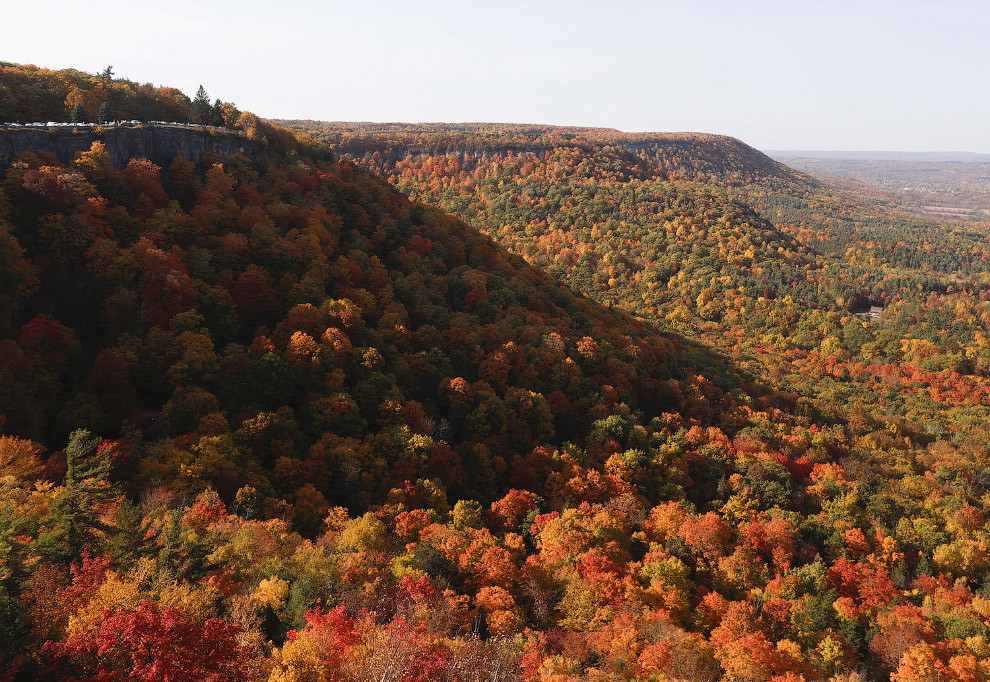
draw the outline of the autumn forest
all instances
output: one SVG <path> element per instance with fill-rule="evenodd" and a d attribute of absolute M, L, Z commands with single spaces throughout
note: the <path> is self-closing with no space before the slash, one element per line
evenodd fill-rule
<path fill-rule="evenodd" d="M 812 178 L 728 136 L 504 124 L 362 124 L 265 120 L 228 102 L 115 77 L 0 62 L 0 150 L 18 150 L 0 170 L 0 681 L 465 682 L 646 680 L 652 682 L 986 682 L 990 677 L 990 257 L 986 220 L 934 222 L 883 196 Z M 27 122 L 94 123 L 92 144 L 72 154 L 25 148 Z M 117 120 L 197 124 L 155 146 L 153 157 L 118 158 Z M 242 150 L 222 155 L 190 142 L 220 132 L 239 136 Z M 59 150 L 82 133 L 71 126 L 45 128 Z"/>

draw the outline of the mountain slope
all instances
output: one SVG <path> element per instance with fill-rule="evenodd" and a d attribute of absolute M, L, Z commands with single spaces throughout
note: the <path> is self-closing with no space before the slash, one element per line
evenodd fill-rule
<path fill-rule="evenodd" d="M 6 371 L 22 375 L 2 406 L 13 433 L 55 443 L 82 422 L 109 434 L 116 419 L 127 418 L 149 438 L 236 435 L 241 422 L 286 409 L 294 440 L 281 446 L 281 456 L 304 457 L 328 425 L 363 443 L 359 463 L 335 462 L 336 472 L 320 484 L 322 494 L 338 496 L 348 466 L 356 466 L 367 479 L 354 494 L 367 503 L 401 482 L 392 472 L 395 454 L 376 464 L 375 452 L 388 443 L 401 459 L 415 432 L 448 440 L 447 457 L 468 457 L 483 441 L 494 459 L 497 478 L 482 485 L 467 478 L 474 466 L 446 468 L 444 477 L 485 500 L 505 489 L 506 464 L 535 448 L 585 437 L 595 419 L 609 416 L 591 395 L 614 391 L 615 408 L 634 421 L 686 409 L 681 389 L 699 380 L 683 370 L 678 344 L 635 321 L 574 296 L 536 268 L 527 267 L 450 217 L 409 203 L 381 182 L 344 164 L 327 170 L 274 168 L 260 174 L 242 157 L 228 156 L 224 165 L 203 166 L 205 183 L 178 160 L 163 186 L 156 167 L 134 160 L 118 174 L 98 146 L 70 167 L 52 166 L 30 155 L 9 170 L 2 186 L 13 211 L 7 233 L 34 271 L 35 294 L 6 312 L 12 330 L 22 329 L 8 344 Z M 226 464 L 196 478 L 231 495 L 243 484 L 270 491 L 271 474 L 248 473 Z M 438 463 L 432 458 L 415 463 L 406 475 L 424 478 Z M 453 378 L 464 383 L 464 403 L 453 403 L 446 387 Z M 170 450 L 166 468 L 178 467 L 189 454 Z M 115 405 L 117 390 L 130 394 L 141 387 L 133 403 Z M 274 466 L 276 457 L 260 446 L 254 457 Z M 718 412 L 706 407 L 697 413 L 718 420 Z M 169 196 L 186 196 L 188 210 Z"/>
<path fill-rule="evenodd" d="M 905 411 L 848 409 L 843 401 L 766 391 L 699 344 L 582 296 L 448 213 L 407 199 L 380 176 L 305 144 L 281 150 L 287 134 L 272 127 L 268 155 L 175 155 L 167 169 L 136 157 L 118 169 L 100 143 L 67 162 L 28 151 L 0 179 L 0 668 L 12 680 L 153 679 L 269 680 L 478 680 L 645 679 L 804 682 L 901 675 L 924 665 L 960 682 L 986 673 L 988 566 L 986 459 L 979 429 L 939 433 Z M 676 266 L 664 284 L 720 329 L 718 301 L 741 299 L 737 319 L 747 323 L 760 308 L 794 313 L 772 321 L 784 346 L 788 325 L 816 319 L 834 339 L 829 310 L 805 317 L 783 281 L 768 304 L 741 288 L 773 267 L 811 277 L 820 257 L 717 187 L 648 177 L 649 162 L 616 145 L 595 146 L 577 138 L 541 153 L 496 152 L 485 162 L 444 155 L 401 169 L 493 220 L 519 207 L 541 220 L 505 231 L 537 245 L 557 219 L 573 220 L 572 232 L 588 231 L 587 262 L 599 242 L 630 244 L 609 278 L 642 281 L 658 262 Z M 977 425 L 986 386 L 936 371 L 943 358 L 919 338 L 905 345 L 906 365 L 853 363 L 833 341 L 789 358 L 810 379 L 850 384 L 853 374 L 881 400 L 917 383 L 939 388 L 930 399 L 955 401 Z M 861 347 L 901 344 L 888 331 L 925 317 L 905 307 L 883 328 L 862 326 Z M 445 174 L 426 176 L 424 166 L 443 161 Z M 698 301 L 683 298 L 704 277 Z"/>
<path fill-rule="evenodd" d="M 685 174 L 701 177 L 717 166 L 705 159 L 688 168 L 680 144 L 693 148 L 704 136 L 674 136 L 671 149 L 675 151 L 665 172 L 624 147 L 656 151 L 655 142 L 621 142 L 614 131 L 572 132 L 551 127 L 537 135 L 523 127 L 499 128 L 499 134 L 462 126 L 436 133 L 400 128 L 369 132 L 359 125 L 349 138 L 331 125 L 324 133 L 310 127 L 311 132 L 331 141 L 340 138 L 334 148 L 344 155 L 368 146 L 368 136 L 380 135 L 380 150 L 365 152 L 360 161 L 378 170 L 413 197 L 449 209 L 520 254 L 593 297 L 657 319 L 686 301 L 682 312 L 695 309 L 693 303 L 714 277 L 730 288 L 769 289 L 782 298 L 781 285 L 797 279 L 809 260 L 805 249 L 718 188 L 674 179 Z M 753 265 L 782 268 L 780 275 L 754 276 Z M 765 158 L 766 168 L 775 172 L 785 168 Z M 438 138 L 433 153 L 418 151 L 429 147 L 432 134 Z M 710 157 L 722 158 L 716 149 Z"/>
<path fill-rule="evenodd" d="M 309 124 L 297 124 L 369 168 L 377 170 L 411 196 L 452 211 L 523 256 L 591 296 L 719 348 L 785 390 L 795 390 L 827 412 L 837 401 L 869 411 L 876 409 L 876 377 L 861 367 L 899 366 L 898 388 L 885 394 L 880 412 L 912 413 L 921 421 L 972 432 L 972 421 L 944 418 L 954 407 L 937 387 L 961 372 L 981 386 L 990 357 L 982 329 L 990 253 L 979 228 L 914 220 L 892 208 L 819 183 L 730 138 L 697 134 L 625 133 L 609 130 L 479 124 Z M 906 348 L 919 342 L 934 344 L 936 359 L 922 363 L 940 376 L 917 382 L 908 379 L 918 362 Z M 891 309 L 884 329 L 864 318 L 871 305 Z M 945 319 L 953 320 L 952 333 L 947 333 Z"/>

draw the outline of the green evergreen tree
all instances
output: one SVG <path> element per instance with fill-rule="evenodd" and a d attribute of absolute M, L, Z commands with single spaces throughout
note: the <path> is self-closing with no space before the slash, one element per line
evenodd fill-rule
<path fill-rule="evenodd" d="M 105 82 L 111 82 L 113 79 L 113 69 L 112 65 L 110 65 L 100 73 L 100 78 Z"/>
<path fill-rule="evenodd" d="M 110 473 L 111 465 L 107 451 L 99 452 L 102 439 L 85 429 L 79 429 L 70 434 L 70 441 L 66 449 L 66 457 L 67 469 L 65 477 L 65 484 L 66 488 L 93 490 L 98 488 L 102 489 Z"/>
<path fill-rule="evenodd" d="M 98 113 L 98 123 L 103 124 L 107 123 L 115 119 L 114 118 L 109 106 L 108 102 L 101 103 Z"/>
<path fill-rule="evenodd" d="M 182 533 L 182 522 L 183 512 L 180 507 L 169 512 L 160 535 L 161 545 L 158 555 L 158 566 L 161 574 L 179 580 L 197 581 L 207 574 L 214 566 L 209 558 L 216 539 L 209 534 L 204 537 L 186 535 Z"/>
<path fill-rule="evenodd" d="M 73 108 L 71 114 L 71 123 L 89 123 L 89 116 L 82 104 L 77 103 Z"/>
<path fill-rule="evenodd" d="M 161 546 L 158 556 L 158 567 L 163 575 L 174 577 L 179 574 L 181 559 L 181 523 L 182 513 L 180 509 L 171 509 L 160 534 Z"/>
<path fill-rule="evenodd" d="M 222 108 L 222 102 L 217 98 L 211 108 L 210 125 L 218 127 L 224 127 L 224 122 Z"/>
<path fill-rule="evenodd" d="M 48 560 L 66 563 L 78 558 L 83 549 L 88 547 L 95 552 L 100 551 L 110 527 L 100 519 L 97 505 L 115 496 L 116 490 L 109 480 L 111 464 L 108 451 L 100 448 L 102 440 L 83 428 L 72 432 L 66 451 L 67 470 L 62 490 L 53 502 L 42 524 L 45 529 L 39 536 L 36 545 L 37 551 Z"/>
<path fill-rule="evenodd" d="M 17 540 L 19 536 L 34 533 L 37 529 L 37 524 L 17 515 L 12 509 L 12 505 L 0 505 L 0 660 L 11 660 L 22 651 L 23 642 L 30 631 L 24 619 L 26 607 L 20 596 L 28 575 L 29 553 L 26 544 Z"/>
<path fill-rule="evenodd" d="M 201 84 L 191 105 L 190 110 L 189 119 L 191 123 L 202 125 L 208 125 L 212 117 L 213 109 L 208 95 Z"/>
<path fill-rule="evenodd" d="M 116 567 L 121 572 L 125 572 L 133 566 L 142 555 L 144 529 L 143 520 L 140 508 L 129 500 L 125 499 L 119 506 L 114 522 L 114 533 L 107 547 Z"/>

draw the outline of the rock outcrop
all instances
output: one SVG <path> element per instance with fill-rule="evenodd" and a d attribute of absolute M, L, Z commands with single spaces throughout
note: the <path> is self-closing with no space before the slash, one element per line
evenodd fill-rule
<path fill-rule="evenodd" d="M 140 126 L 92 128 L 26 128 L 0 129 L 0 178 L 13 162 L 24 152 L 45 152 L 53 154 L 63 163 L 71 162 L 76 153 L 89 150 L 94 142 L 101 142 L 105 145 L 113 166 L 120 170 L 131 158 L 145 158 L 162 167 L 167 167 L 176 155 L 181 154 L 191 161 L 198 162 L 204 152 L 213 152 L 223 156 L 239 152 L 256 162 L 270 154 L 268 146 L 263 142 L 248 139 L 234 132 L 218 129 L 145 124 Z"/>

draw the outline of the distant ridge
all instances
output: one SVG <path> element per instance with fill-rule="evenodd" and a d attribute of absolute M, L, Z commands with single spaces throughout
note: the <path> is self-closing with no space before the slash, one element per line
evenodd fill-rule
<path fill-rule="evenodd" d="M 764 150 L 765 154 L 777 160 L 801 158 L 806 159 L 842 159 L 888 161 L 939 162 L 957 162 L 986 163 L 990 162 L 990 154 L 986 154 L 970 152 L 910 152 L 888 151 L 824 151 L 802 150 Z"/>

